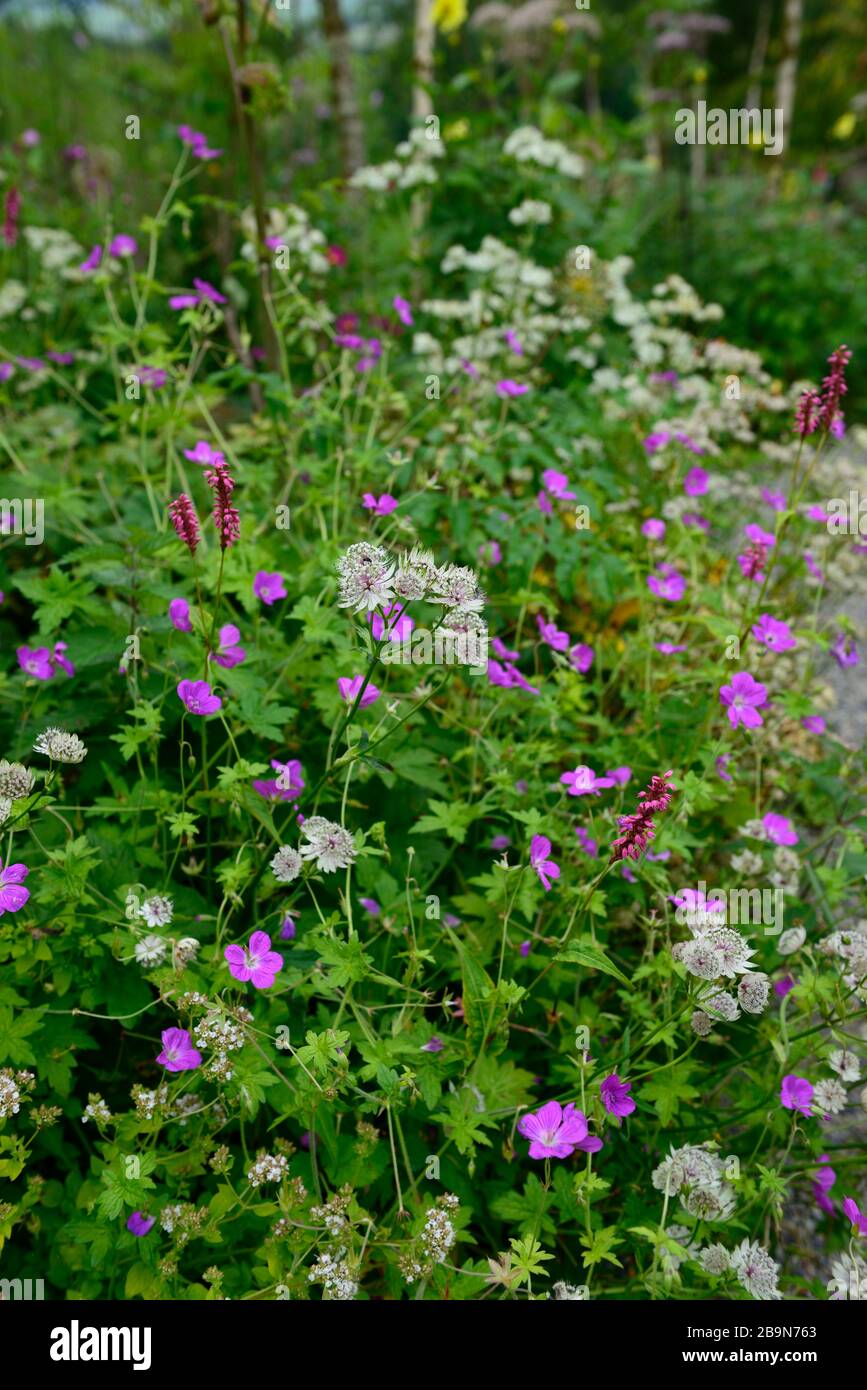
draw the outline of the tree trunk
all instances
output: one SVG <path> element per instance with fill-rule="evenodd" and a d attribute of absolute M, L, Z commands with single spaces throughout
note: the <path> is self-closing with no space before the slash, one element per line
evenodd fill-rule
<path fill-rule="evenodd" d="M 754 41 L 749 65 L 746 109 L 757 109 L 761 108 L 763 75 L 769 39 L 772 7 L 771 0 L 763 0 L 759 8 Z"/>
<path fill-rule="evenodd" d="M 778 68 L 775 101 L 775 107 L 782 111 L 783 137 L 783 150 L 787 150 L 790 144 L 791 126 L 794 111 L 796 92 L 796 81 L 803 8 L 803 0 L 785 0 L 783 26 L 783 55 Z"/>
<path fill-rule="evenodd" d="M 348 32 L 341 13 L 339 0 L 320 0 L 325 38 L 330 58 L 332 94 L 339 134 L 343 178 L 348 180 L 365 162 L 363 129 L 357 101 L 353 77 Z"/>
<path fill-rule="evenodd" d="M 432 0 L 415 0 L 414 46 L 413 50 L 414 70 L 414 79 L 412 101 L 412 113 L 414 120 L 419 121 L 433 113 L 432 99 L 428 89 L 432 80 L 435 36 L 435 29 L 432 16 Z"/>

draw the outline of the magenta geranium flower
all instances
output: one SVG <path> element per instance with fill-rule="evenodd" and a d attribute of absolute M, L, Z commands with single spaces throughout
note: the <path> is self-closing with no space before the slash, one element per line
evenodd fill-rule
<path fill-rule="evenodd" d="M 372 511 L 375 516 L 382 517 L 387 516 L 397 508 L 399 504 L 398 500 L 388 493 L 383 493 L 377 498 L 372 492 L 364 492 L 362 499 L 362 504 L 365 509 Z"/>
<path fill-rule="evenodd" d="M 598 843 L 590 836 L 588 831 L 582 826 L 579 825 L 575 827 L 575 833 L 582 851 L 590 858 L 596 858 L 598 853 Z"/>
<path fill-rule="evenodd" d="M 358 695 L 364 683 L 364 678 L 360 674 L 351 678 L 343 677 L 337 679 L 338 687 L 342 698 L 348 703 L 354 702 Z M 381 691 L 369 681 L 360 700 L 359 709 L 365 709 L 379 698 Z"/>
<path fill-rule="evenodd" d="M 813 1093 L 813 1087 L 807 1079 L 799 1077 L 790 1073 L 783 1078 L 780 1096 L 781 1103 L 784 1108 L 796 1111 L 805 1117 L 809 1116 Z"/>
<path fill-rule="evenodd" d="M 776 542 L 776 538 L 774 534 L 766 531 L 756 523 L 749 523 L 744 526 L 744 533 L 753 544 L 773 547 Z"/>
<path fill-rule="evenodd" d="M 155 1223 L 155 1217 L 143 1215 L 140 1211 L 134 1211 L 126 1222 L 126 1228 L 134 1235 L 138 1237 L 143 1237 L 147 1235 Z"/>
<path fill-rule="evenodd" d="M 528 392 L 529 388 L 526 384 L 519 383 L 509 379 L 504 379 L 497 383 L 496 388 L 496 394 L 503 399 L 518 397 Z"/>
<path fill-rule="evenodd" d="M 219 462 L 223 462 L 223 455 L 212 448 L 207 440 L 199 440 L 192 449 L 183 450 L 185 458 L 200 465 L 213 466 Z"/>
<path fill-rule="evenodd" d="M 844 1213 L 852 1224 L 854 1232 L 861 1236 L 867 1235 L 867 1215 L 862 1214 L 858 1205 L 853 1198 L 848 1197 L 843 1199 L 842 1208 Z"/>
<path fill-rule="evenodd" d="M 504 340 L 515 355 L 523 355 L 523 347 L 514 330 L 508 329 L 503 332 Z"/>
<path fill-rule="evenodd" d="M 48 680 L 53 677 L 54 671 L 51 662 L 51 653 L 47 647 L 40 647 L 33 649 L 26 646 L 22 646 L 16 649 L 16 653 L 20 668 L 27 674 L 39 680 Z"/>
<path fill-rule="evenodd" d="M 87 274 L 97 269 L 101 263 L 102 255 L 102 246 L 97 244 L 92 249 L 85 261 L 80 264 L 78 268 L 80 272 Z"/>
<path fill-rule="evenodd" d="M 832 655 L 842 669 L 859 664 L 859 657 L 853 639 L 842 632 L 837 635 L 836 641 L 830 649 Z"/>
<path fill-rule="evenodd" d="M 68 644 L 61 641 L 55 643 L 51 659 L 52 665 L 61 669 L 70 677 L 75 675 L 75 667 L 65 654 L 68 649 Z"/>
<path fill-rule="evenodd" d="M 438 1036 L 434 1035 L 426 1043 L 421 1046 L 420 1050 L 435 1054 L 441 1052 L 444 1047 L 444 1043 Z"/>
<path fill-rule="evenodd" d="M 560 782 L 568 787 L 570 796 L 578 796 L 592 794 L 597 795 L 602 789 L 611 788 L 614 784 L 613 778 L 607 777 L 599 778 L 588 765 L 580 765 L 573 771 L 568 771 L 560 776 Z"/>
<path fill-rule="evenodd" d="M 543 1106 L 536 1112 L 523 1116 L 518 1124 L 519 1133 L 530 1140 L 529 1156 L 534 1159 L 557 1158 L 569 1158 L 577 1148 L 586 1153 L 598 1152 L 603 1146 L 601 1139 L 589 1135 L 585 1114 L 575 1109 L 574 1102 L 562 1107 L 557 1101 L 551 1101 Z"/>
<path fill-rule="evenodd" d="M 195 158 L 206 161 L 219 157 L 224 152 L 220 149 L 213 149 L 209 147 L 206 136 L 201 132 L 195 131 L 188 125 L 184 124 L 177 128 L 177 132 L 182 142 L 190 147 Z"/>
<path fill-rule="evenodd" d="M 7 912 L 15 912 L 21 909 L 29 899 L 30 893 L 28 889 L 22 886 L 24 879 L 29 875 L 29 870 L 23 863 L 13 863 L 4 868 L 0 867 L 0 916 Z"/>
<path fill-rule="evenodd" d="M 221 698 L 212 693 L 210 684 L 202 680 L 187 680 L 180 681 L 177 687 L 177 694 L 190 713 L 207 716 L 217 713 L 222 707 L 222 702 Z"/>
<path fill-rule="evenodd" d="M 282 575 L 278 573 L 271 573 L 264 571 L 258 571 L 254 579 L 253 590 L 255 596 L 268 606 L 272 605 L 277 601 L 286 597 L 287 595 Z"/>
<path fill-rule="evenodd" d="M 398 317 L 403 324 L 408 327 L 412 327 L 414 323 L 410 304 L 407 300 L 397 294 L 393 299 L 392 304 L 395 311 Z"/>
<path fill-rule="evenodd" d="M 657 574 L 652 574 L 647 577 L 647 584 L 651 591 L 657 596 L 668 601 L 675 602 L 683 598 L 686 588 L 686 580 L 675 570 L 668 565 L 658 567 Z"/>
<path fill-rule="evenodd" d="M 202 1055 L 193 1045 L 188 1031 L 174 1027 L 163 1031 L 161 1037 L 163 1049 L 155 1060 L 170 1072 L 177 1072 L 196 1069 L 202 1062 Z"/>
<path fill-rule="evenodd" d="M 184 598 L 177 598 L 170 601 L 168 612 L 170 620 L 176 630 L 186 632 L 192 632 L 189 603 Z"/>
<path fill-rule="evenodd" d="M 744 672 L 738 672 L 733 676 L 731 684 L 722 686 L 720 690 L 720 701 L 728 707 L 728 717 L 734 729 L 740 724 L 747 728 L 754 728 L 763 725 L 763 720 L 757 709 L 767 702 L 767 690 L 763 684 L 754 680 L 751 674 Z"/>
<path fill-rule="evenodd" d="M 570 490 L 568 476 L 563 472 L 552 469 L 546 469 L 542 474 L 543 486 L 550 495 L 559 500 L 572 500 L 576 498 L 576 494 Z"/>
<path fill-rule="evenodd" d="M 363 897 L 359 899 L 362 906 L 369 915 L 374 916 L 378 916 L 381 911 L 381 907 L 377 900 L 367 897 Z"/>
<path fill-rule="evenodd" d="M 784 511 L 787 505 L 787 501 L 785 495 L 779 492 L 774 492 L 764 487 L 761 491 L 761 495 L 764 501 L 775 511 Z"/>
<path fill-rule="evenodd" d="M 784 652 L 796 648 L 797 642 L 789 627 L 784 621 L 778 620 L 767 614 L 763 614 L 753 626 L 752 631 L 757 641 L 761 642 L 774 652 Z"/>
<path fill-rule="evenodd" d="M 132 236 L 125 234 L 118 234 L 111 242 L 108 248 L 109 255 L 117 259 L 134 256 L 138 250 L 138 245 L 136 241 Z"/>
<path fill-rule="evenodd" d="M 570 662 L 574 669 L 584 675 L 593 664 L 594 656 L 594 649 L 586 644 L 578 643 L 570 648 L 569 656 Z"/>
<path fill-rule="evenodd" d="M 723 780 L 729 782 L 733 782 L 733 777 L 728 771 L 728 765 L 731 760 L 731 754 L 722 754 L 716 758 L 715 765 L 718 776 Z"/>
<path fill-rule="evenodd" d="M 252 934 L 248 947 L 233 944 L 225 948 L 224 956 L 229 965 L 231 975 L 240 982 L 250 981 L 257 990 L 272 987 L 276 975 L 283 966 L 283 957 L 278 953 L 271 950 L 271 939 L 265 932 L 257 931 Z"/>
<path fill-rule="evenodd" d="M 705 470 L 696 466 L 687 473 L 684 479 L 684 492 L 689 496 L 698 496 L 707 493 L 709 476 Z"/>
<path fill-rule="evenodd" d="M 819 1207 L 829 1215 L 833 1215 L 835 1210 L 834 1205 L 827 1194 L 836 1182 L 836 1174 L 832 1167 L 823 1167 L 816 1171 L 813 1186 L 813 1195 Z M 827 1161 L 827 1156 L 820 1156 L 820 1161 Z"/>
<path fill-rule="evenodd" d="M 819 735 L 824 734 L 826 727 L 826 722 L 822 716 L 816 715 L 802 717 L 801 723 L 804 728 L 809 732 Z"/>
<path fill-rule="evenodd" d="M 654 644 L 655 648 L 662 653 L 668 655 L 687 650 L 686 644 L 676 644 L 669 642 L 660 642 Z"/>
<path fill-rule="evenodd" d="M 230 669 L 244 662 L 246 658 L 246 650 L 239 645 L 240 633 L 238 627 L 232 624 L 225 624 L 220 628 L 218 636 L 218 649 L 212 654 L 212 658 L 217 664 L 225 669 Z"/>
<path fill-rule="evenodd" d="M 557 629 L 555 623 L 548 623 L 543 620 L 542 616 L 537 614 L 537 625 L 539 629 L 541 640 L 554 650 L 563 652 L 569 648 L 570 642 L 568 633 Z"/>
<path fill-rule="evenodd" d="M 799 838 L 790 820 L 784 816 L 768 812 L 764 817 L 762 823 L 770 840 L 777 845 L 789 846 L 799 843 Z"/>
<path fill-rule="evenodd" d="M 626 1117 L 636 1109 L 636 1102 L 629 1094 L 632 1082 L 621 1082 L 616 1071 L 604 1079 L 600 1086 L 600 1093 L 603 1105 L 608 1112 L 620 1118 Z"/>
<path fill-rule="evenodd" d="M 653 540 L 660 540 L 665 537 L 666 529 L 666 525 L 664 521 L 654 518 L 649 518 L 641 525 L 641 533 L 647 538 Z"/>
<path fill-rule="evenodd" d="M 381 615 L 378 610 L 367 615 L 370 623 L 373 636 L 379 642 L 386 634 L 389 638 L 403 640 L 411 634 L 415 625 L 413 619 L 407 614 L 401 612 L 401 605 L 397 603 L 383 605 Z"/>
<path fill-rule="evenodd" d="M 550 891 L 551 881 L 560 878 L 560 867 L 548 857 L 551 851 L 551 842 L 547 837 L 540 835 L 535 835 L 531 841 L 530 854 L 530 863 L 535 870 L 546 892 Z"/>

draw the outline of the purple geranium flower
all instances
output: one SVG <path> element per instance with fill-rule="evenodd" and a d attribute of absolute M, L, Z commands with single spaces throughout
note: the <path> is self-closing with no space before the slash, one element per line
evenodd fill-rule
<path fill-rule="evenodd" d="M 853 640 L 842 632 L 837 635 L 835 642 L 830 649 L 831 653 L 842 669 L 859 664 L 859 657 Z"/>
<path fill-rule="evenodd" d="M 612 787 L 614 783 L 613 779 L 609 777 L 598 778 L 591 768 L 586 765 L 578 765 L 574 771 L 568 771 L 560 776 L 560 782 L 568 787 L 570 796 L 578 796 L 590 794 L 598 795 L 600 790 Z"/>
<path fill-rule="evenodd" d="M 138 1211 L 134 1211 L 126 1222 L 126 1228 L 134 1235 L 138 1237 L 143 1237 L 147 1235 L 155 1223 L 155 1217 L 147 1216 Z"/>
<path fill-rule="evenodd" d="M 767 614 L 763 614 L 753 626 L 752 631 L 757 641 L 761 642 L 771 650 L 778 653 L 790 650 L 797 646 L 797 642 L 788 626 L 784 621 L 778 620 Z"/>
<path fill-rule="evenodd" d="M 594 656 L 594 649 L 586 644 L 578 643 L 570 648 L 569 655 L 570 662 L 574 669 L 584 675 L 593 664 Z"/>
<path fill-rule="evenodd" d="M 572 500 L 576 498 L 576 494 L 568 488 L 568 476 L 563 472 L 552 469 L 546 469 L 542 475 L 543 486 L 550 495 L 559 500 Z"/>
<path fill-rule="evenodd" d="M 271 939 L 265 932 L 257 931 L 252 934 L 248 947 L 232 944 L 225 948 L 224 957 L 228 963 L 231 975 L 240 982 L 250 981 L 258 989 L 271 988 L 277 973 L 283 968 L 283 957 L 278 953 L 271 950 Z"/>
<path fill-rule="evenodd" d="M 668 601 L 675 602 L 683 598 L 686 588 L 686 581 L 678 572 L 668 565 L 659 566 L 657 574 L 652 574 L 647 577 L 647 585 L 655 595 Z"/>
<path fill-rule="evenodd" d="M 660 540 L 665 537 L 666 529 L 666 525 L 664 521 L 654 518 L 649 518 L 641 525 L 641 533 L 647 538 L 653 540 Z"/>
<path fill-rule="evenodd" d="M 796 1111 L 805 1117 L 809 1116 L 811 1103 L 813 1095 L 813 1087 L 807 1079 L 799 1077 L 793 1074 L 789 1074 L 783 1077 L 780 1096 L 781 1103 L 784 1108 Z"/>
<path fill-rule="evenodd" d="M 420 1050 L 432 1053 L 438 1053 L 442 1051 L 444 1047 L 444 1043 L 438 1036 L 434 1035 L 426 1043 L 421 1046 Z"/>
<path fill-rule="evenodd" d="M 16 649 L 16 653 L 20 668 L 27 674 L 39 680 L 50 680 L 54 674 L 51 662 L 51 653 L 47 647 L 40 647 L 33 649 L 26 646 L 22 646 Z"/>
<path fill-rule="evenodd" d="M 377 900 L 368 897 L 364 897 L 359 899 L 362 906 L 369 915 L 374 916 L 378 916 L 381 911 L 381 907 Z"/>
<path fill-rule="evenodd" d="M 408 327 L 412 327 L 414 323 L 410 304 L 407 300 L 397 294 L 393 299 L 392 304 L 395 311 L 398 317 L 403 324 Z"/>
<path fill-rule="evenodd" d="M 861 1213 L 859 1206 L 853 1198 L 848 1197 L 843 1199 L 842 1208 L 844 1213 L 852 1224 L 854 1232 L 861 1236 L 867 1235 L 867 1215 Z"/>
<path fill-rule="evenodd" d="M 631 1082 L 621 1082 L 616 1071 L 603 1080 L 600 1087 L 600 1094 L 605 1109 L 611 1114 L 621 1118 L 626 1117 L 636 1109 L 636 1101 L 628 1094 L 631 1088 Z"/>
<path fill-rule="evenodd" d="M 163 1031 L 161 1035 L 163 1049 L 155 1060 L 171 1073 L 195 1069 L 202 1063 L 202 1055 L 193 1045 L 188 1031 L 173 1027 Z"/>
<path fill-rule="evenodd" d="M 212 693 L 210 684 L 202 680 L 191 680 L 185 679 L 177 685 L 177 694 L 189 712 L 193 714 L 208 716 L 217 712 L 223 707 L 221 698 Z"/>
<path fill-rule="evenodd" d="M 784 816 L 771 813 L 764 815 L 762 823 L 770 840 L 777 845 L 788 846 L 799 843 L 799 838 L 790 820 Z"/>
<path fill-rule="evenodd" d="M 184 598 L 177 598 L 170 601 L 168 613 L 171 623 L 177 631 L 192 632 L 189 603 Z"/>
<path fill-rule="evenodd" d="M 596 1152 L 602 1148 L 602 1140 L 589 1135 L 586 1117 L 581 1111 L 576 1110 L 573 1102 L 563 1107 L 554 1100 L 544 1105 L 536 1112 L 529 1113 L 522 1117 L 518 1125 L 519 1132 L 530 1140 L 529 1157 L 536 1159 L 570 1157 L 576 1148 L 588 1153 Z"/>
<path fill-rule="evenodd" d="M 138 245 L 136 241 L 132 236 L 125 234 L 118 234 L 111 242 L 108 248 L 109 255 L 118 259 L 135 255 L 138 250 Z"/>
<path fill-rule="evenodd" d="M 503 399 L 517 397 L 522 395 L 528 392 L 529 388 L 526 384 L 518 383 L 510 379 L 505 379 L 497 383 L 496 388 L 496 394 Z"/>
<path fill-rule="evenodd" d="M 258 571 L 254 579 L 253 590 L 255 596 L 268 606 L 272 605 L 277 601 L 286 597 L 287 595 L 282 575 L 276 572 L 272 573 L 264 571 Z"/>
<path fill-rule="evenodd" d="M 689 496 L 697 496 L 707 493 L 709 476 L 705 470 L 696 466 L 687 473 L 684 479 L 684 492 Z"/>
<path fill-rule="evenodd" d="M 383 493 L 377 498 L 372 492 L 364 492 L 362 499 L 362 505 L 376 516 L 381 517 L 387 516 L 399 506 L 398 500 L 389 493 Z"/>
<path fill-rule="evenodd" d="M 363 675 L 357 675 L 351 678 L 345 677 L 338 678 L 337 683 L 341 696 L 348 704 L 355 701 L 364 683 Z M 366 687 L 360 701 L 359 708 L 365 709 L 379 698 L 381 692 L 376 686 L 369 682 Z"/>
<path fill-rule="evenodd" d="M 569 648 L 570 640 L 567 632 L 558 630 L 555 623 L 546 623 L 540 614 L 537 614 L 537 624 L 539 629 L 541 640 L 554 650 L 563 652 Z"/>
<path fill-rule="evenodd" d="M 723 685 L 720 690 L 720 701 L 728 707 L 728 717 L 734 729 L 740 724 L 747 728 L 754 728 L 763 725 L 763 720 L 757 709 L 767 702 L 767 690 L 763 684 L 754 680 L 751 674 L 744 672 L 737 672 L 733 677 L 730 685 Z"/>
<path fill-rule="evenodd" d="M 232 624 L 225 624 L 220 628 L 218 636 L 218 648 L 212 655 L 212 659 L 220 666 L 225 669 L 230 669 L 244 662 L 246 658 L 246 650 L 239 645 L 240 633 L 238 627 Z"/>
<path fill-rule="evenodd" d="M 21 909 L 29 899 L 30 893 L 28 889 L 22 886 L 23 880 L 29 875 L 29 870 L 23 863 L 14 863 L 0 868 L 0 916 L 7 912 L 15 912 Z"/>
<path fill-rule="evenodd" d="M 532 838 L 530 853 L 530 863 L 535 870 L 546 892 L 550 891 L 551 881 L 560 878 L 560 869 L 558 865 L 547 857 L 551 851 L 551 842 L 546 836 L 537 835 Z"/>

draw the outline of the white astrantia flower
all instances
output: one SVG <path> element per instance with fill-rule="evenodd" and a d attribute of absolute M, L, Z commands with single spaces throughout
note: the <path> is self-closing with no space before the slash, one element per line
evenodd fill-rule
<path fill-rule="evenodd" d="M 763 822 L 761 819 L 750 819 L 741 829 L 741 833 L 744 837 L 761 841 L 766 841 L 768 838 L 768 834 Z"/>
<path fill-rule="evenodd" d="M 690 1021 L 690 1025 L 694 1033 L 700 1037 L 708 1037 L 712 1031 L 713 1025 L 713 1021 L 703 1010 L 695 1010 L 691 1016 Z"/>
<path fill-rule="evenodd" d="M 297 850 L 289 846 L 281 846 L 270 862 L 270 866 L 275 877 L 280 883 L 289 883 L 297 879 L 301 872 L 303 865 L 302 857 Z"/>
<path fill-rule="evenodd" d="M 356 853 L 352 835 L 340 825 L 320 816 L 314 816 L 306 819 L 301 829 L 308 843 L 301 846 L 300 855 L 305 859 L 312 859 L 316 861 L 316 866 L 320 871 L 329 873 L 346 868 L 355 861 Z"/>
<path fill-rule="evenodd" d="M 761 1014 L 767 1006 L 770 993 L 770 981 L 765 973 L 757 972 L 744 974 L 738 984 L 738 999 L 745 1012 L 752 1014 Z"/>
<path fill-rule="evenodd" d="M 67 764 L 78 764 L 82 762 L 87 752 L 87 748 L 80 738 L 76 735 L 55 727 L 49 727 L 38 736 L 33 746 L 34 750 L 49 757 L 52 761 Z"/>
<path fill-rule="evenodd" d="M 154 895 L 144 900 L 139 910 L 139 916 L 144 919 L 149 927 L 162 927 L 170 924 L 173 917 L 173 903 L 170 897 L 163 895 Z"/>
<path fill-rule="evenodd" d="M 840 1075 L 842 1081 L 846 1083 L 858 1082 L 861 1078 L 861 1071 L 859 1059 L 854 1052 L 845 1049 L 833 1051 L 828 1058 L 828 1063 L 831 1068 Z"/>
<path fill-rule="evenodd" d="M 395 564 L 383 547 L 362 542 L 351 545 L 337 563 L 340 585 L 338 605 L 358 611 L 365 610 L 370 611 L 388 604 L 393 597 Z"/>
<path fill-rule="evenodd" d="M 732 856 L 730 860 L 731 867 L 738 873 L 746 877 L 754 877 L 763 870 L 763 859 L 754 852 L 749 850 L 745 850 Z"/>
<path fill-rule="evenodd" d="M 845 1109 L 847 1100 L 847 1092 L 839 1079 L 835 1078 L 823 1078 L 816 1083 L 813 1093 L 813 1109 L 815 1114 L 839 1114 Z"/>
<path fill-rule="evenodd" d="M 198 939 L 191 937 L 184 937 L 177 941 L 173 952 L 175 964 L 180 967 L 190 963 L 194 960 L 200 948 L 200 943 Z"/>
<path fill-rule="evenodd" d="M 12 811 L 13 805 L 12 801 L 6 797 L 0 795 L 0 826 L 2 826 L 7 820 Z"/>
<path fill-rule="evenodd" d="M 438 603 L 450 609 L 457 608 L 467 611 L 480 611 L 484 608 L 485 598 L 474 570 L 468 567 L 448 565 L 437 569 L 433 584 L 432 602 Z"/>
<path fill-rule="evenodd" d="M 157 936 L 153 935 L 148 935 L 137 942 L 135 946 L 135 958 L 139 964 L 149 967 L 161 964 L 165 957 L 167 949 L 167 943 Z"/>
<path fill-rule="evenodd" d="M 744 1240 L 731 1252 L 731 1267 L 742 1286 L 756 1299 L 766 1301 L 781 1299 L 782 1295 L 777 1288 L 777 1280 L 779 1273 L 779 1267 L 764 1248 L 756 1242 Z"/>
<path fill-rule="evenodd" d="M 806 939 L 806 929 L 802 927 L 795 927 L 783 932 L 779 938 L 777 948 L 781 955 L 789 955 L 800 949 Z"/>
<path fill-rule="evenodd" d="M 402 553 L 399 558 L 393 584 L 395 594 L 406 601 L 426 599 L 432 587 L 437 573 L 437 568 L 434 556 L 429 552 L 415 546 L 411 551 Z"/>
<path fill-rule="evenodd" d="M 680 958 L 690 973 L 702 979 L 713 980 L 721 976 L 731 978 L 750 969 L 749 961 L 754 952 L 738 932 L 730 928 L 711 928 L 686 944 Z"/>
<path fill-rule="evenodd" d="M 719 1276 L 727 1272 L 731 1266 L 729 1252 L 721 1244 L 712 1244 L 700 1252 L 699 1262 L 704 1272 L 712 1275 Z"/>
<path fill-rule="evenodd" d="M 667 1277 L 675 1274 L 685 1259 L 694 1258 L 696 1253 L 696 1246 L 690 1239 L 690 1232 L 688 1227 L 677 1223 L 666 1228 L 665 1233 L 669 1238 L 684 1248 L 686 1253 L 682 1254 L 664 1245 L 658 1246 L 662 1271 Z"/>
<path fill-rule="evenodd" d="M 520 205 L 510 210 L 508 218 L 513 225 L 520 226 L 529 224 L 536 225 L 548 225 L 552 219 L 552 210 L 550 204 L 535 199 L 525 199 Z"/>
<path fill-rule="evenodd" d="M 17 761 L 12 763 L 3 758 L 0 762 L 0 796 L 13 802 L 29 795 L 32 790 L 35 781 L 33 773 Z"/>
<path fill-rule="evenodd" d="M 848 1252 L 842 1252 L 831 1262 L 831 1278 L 826 1285 L 831 1301 L 867 1301 L 867 1264 L 857 1252 L 854 1257 Z"/>
<path fill-rule="evenodd" d="M 700 992 L 697 1001 L 712 1020 L 720 1020 L 733 1023 L 738 1017 L 740 1012 L 737 999 L 731 994 L 712 986 L 708 989 Z"/>

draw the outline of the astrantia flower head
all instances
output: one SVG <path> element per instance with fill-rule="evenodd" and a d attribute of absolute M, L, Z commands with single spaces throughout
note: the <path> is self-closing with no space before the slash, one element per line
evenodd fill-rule
<path fill-rule="evenodd" d="M 171 923 L 173 915 L 173 903 L 170 897 L 163 895 L 154 895 L 144 901 L 139 910 L 139 916 L 145 920 L 149 927 L 162 927 Z"/>
<path fill-rule="evenodd" d="M 303 865 L 301 855 L 294 848 L 287 846 L 281 846 L 270 862 L 270 866 L 278 882 L 289 883 L 295 880 L 300 875 Z"/>
<path fill-rule="evenodd" d="M 302 829 L 302 835 L 308 842 L 300 847 L 301 858 L 316 860 L 316 866 L 320 871 L 329 873 L 346 868 L 355 861 L 356 853 L 352 835 L 340 825 L 320 816 L 313 816 L 305 820 Z"/>
<path fill-rule="evenodd" d="M 586 1153 L 596 1152 L 602 1148 L 602 1140 L 589 1134 L 586 1118 L 581 1111 L 576 1110 L 573 1102 L 563 1107 L 555 1100 L 541 1107 L 537 1112 L 524 1115 L 519 1122 L 518 1129 L 522 1135 L 530 1140 L 529 1157 L 536 1159 L 570 1157 L 576 1148 Z"/>
<path fill-rule="evenodd" d="M 134 953 L 136 961 L 143 966 L 150 968 L 161 964 L 165 958 L 167 950 L 167 943 L 160 937 L 151 934 L 136 942 Z"/>
<path fill-rule="evenodd" d="M 394 592 L 398 597 L 407 601 L 425 599 L 433 587 L 437 573 L 437 567 L 434 555 L 415 546 L 411 551 L 402 553 L 399 559 L 396 574 L 394 578 Z"/>
<path fill-rule="evenodd" d="M 479 612 L 484 608 L 485 598 L 474 570 L 468 567 L 449 565 L 437 569 L 432 586 L 431 601 L 449 608 L 459 608 L 463 610 Z"/>
<path fill-rule="evenodd" d="M 363 541 L 350 546 L 337 563 L 339 582 L 338 606 L 360 610 L 372 611 L 389 603 L 393 596 L 393 582 L 395 565 L 384 548 Z"/>
<path fill-rule="evenodd" d="M 724 1275 L 731 1267 L 729 1252 L 721 1244 L 714 1244 L 704 1248 L 699 1257 L 699 1262 L 705 1273 L 716 1276 Z"/>
<path fill-rule="evenodd" d="M 38 736 L 33 746 L 35 751 L 48 756 L 52 761 L 67 764 L 78 764 L 82 762 L 87 752 L 86 746 L 78 736 L 55 727 L 49 727 Z"/>
<path fill-rule="evenodd" d="M 754 1298 L 765 1301 L 781 1299 L 782 1295 L 777 1288 L 777 1280 L 779 1273 L 779 1267 L 763 1247 L 756 1242 L 744 1240 L 731 1253 L 731 1267 L 740 1283 Z"/>
<path fill-rule="evenodd" d="M 761 1014 L 767 1006 L 770 992 L 770 982 L 766 974 L 758 972 L 744 974 L 738 985 L 738 998 L 743 1009 L 750 1014 Z"/>
<path fill-rule="evenodd" d="M 15 762 L 11 763 L 4 758 L 0 762 L 0 796 L 13 801 L 28 796 L 33 788 L 34 780 L 34 775 L 20 763 Z"/>
<path fill-rule="evenodd" d="M 839 1114 L 845 1109 L 847 1097 L 845 1088 L 837 1078 L 823 1078 L 816 1083 L 813 1096 L 813 1112 L 820 1115 Z"/>

